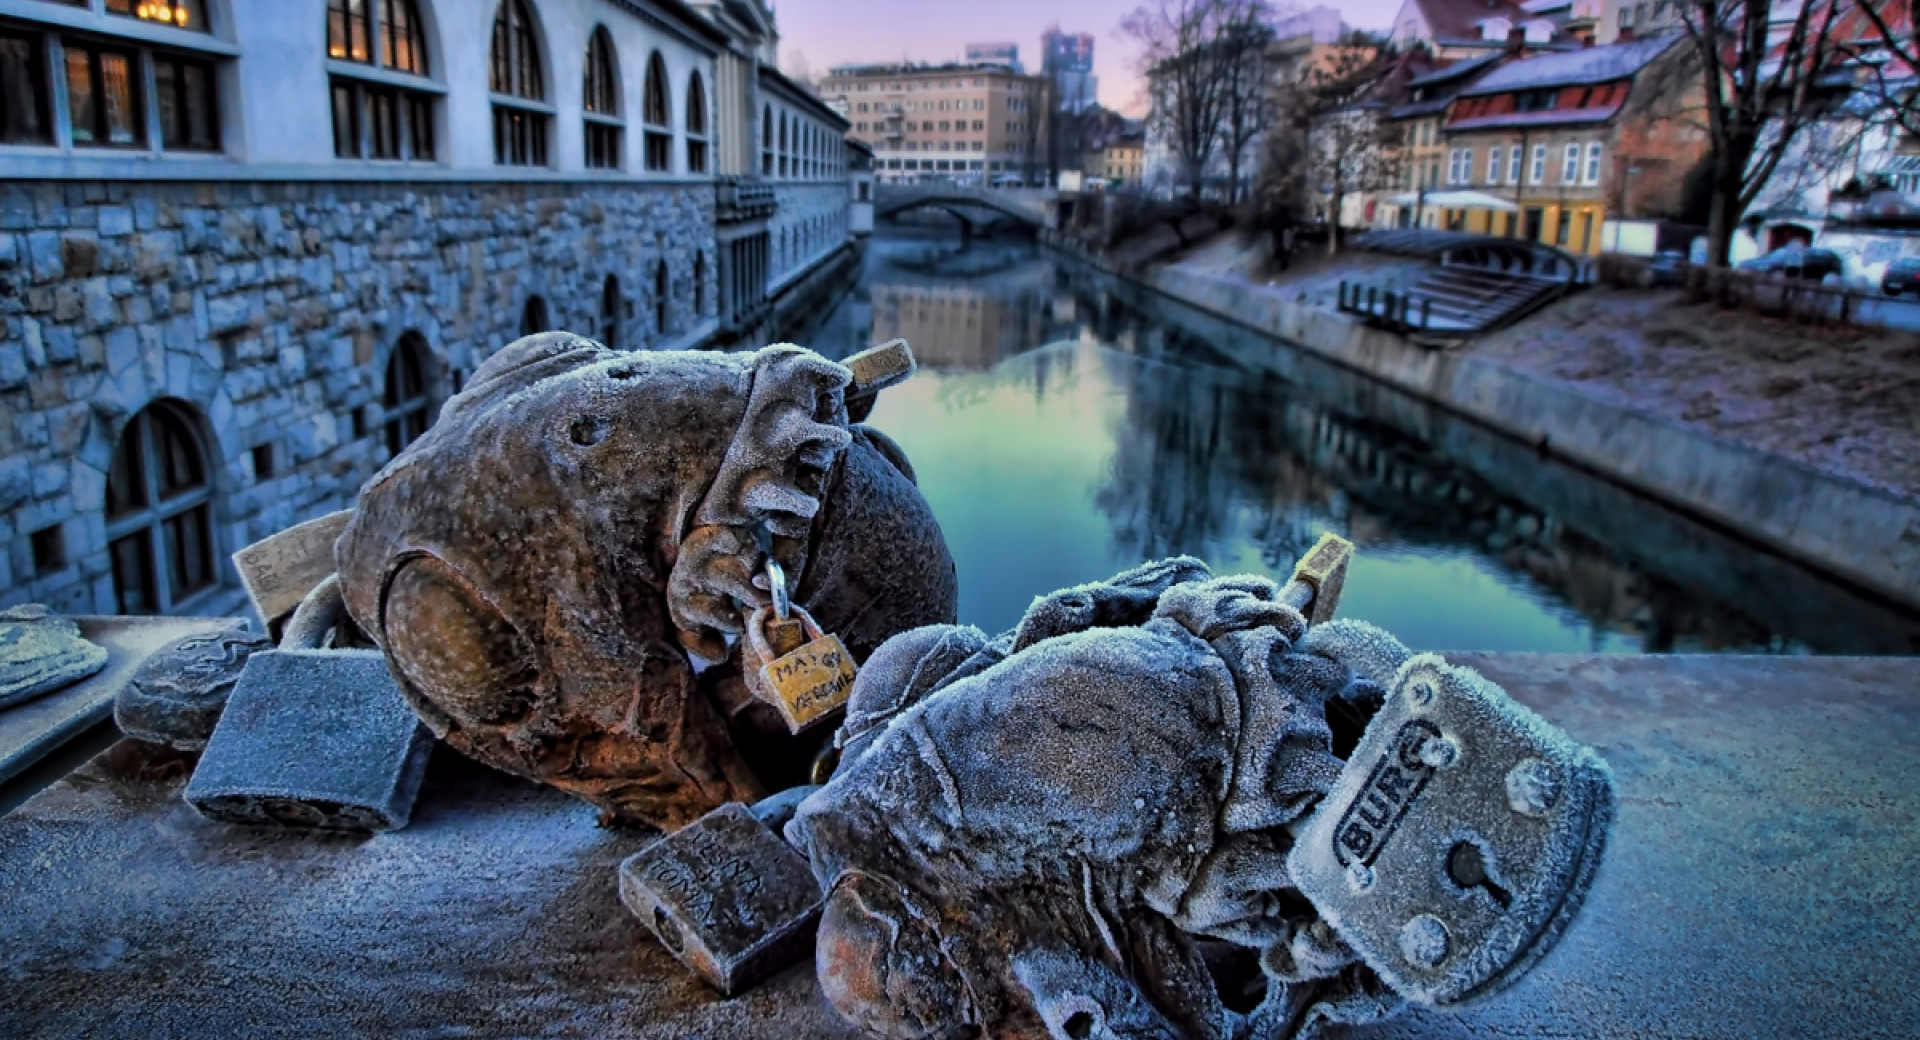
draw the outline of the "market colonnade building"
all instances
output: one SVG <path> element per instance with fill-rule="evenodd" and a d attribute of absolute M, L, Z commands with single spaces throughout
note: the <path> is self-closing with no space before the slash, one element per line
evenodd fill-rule
<path fill-rule="evenodd" d="M 783 297 L 850 256 L 847 122 L 779 74 L 773 14 L 757 0 L 0 0 L 0 561 L 0 607 L 34 600 L 68 612 L 195 614 L 236 611 L 241 603 L 227 554 L 257 538 L 348 504 L 361 483 L 421 431 L 483 358 L 526 332 L 565 327 L 629 350 L 714 345 L 759 332 Z"/>

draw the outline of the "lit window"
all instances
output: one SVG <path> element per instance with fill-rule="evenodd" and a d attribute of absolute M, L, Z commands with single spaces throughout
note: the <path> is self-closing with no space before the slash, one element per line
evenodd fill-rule
<path fill-rule="evenodd" d="M 393 161 L 434 159 L 435 94 L 364 80 L 337 67 L 329 83 L 336 157 Z M 364 64 L 424 78 L 429 66 L 423 23 L 413 0 L 328 0 L 328 58 L 340 62 Z"/>
<path fill-rule="evenodd" d="M 613 44 L 605 27 L 597 27 L 590 36 L 586 53 L 583 89 L 585 164 L 588 168 L 617 169 L 621 164 L 622 123 L 620 117 L 619 96 Z"/>
<path fill-rule="evenodd" d="M 78 146 L 107 147 L 137 147 L 145 142 L 145 123 L 137 83 L 138 60 L 136 52 L 69 38 L 63 41 L 69 116 L 74 143 Z"/>
<path fill-rule="evenodd" d="M 544 106 L 544 85 L 532 16 L 523 0 L 502 0 L 494 21 L 490 56 L 489 85 L 493 98 L 495 160 L 498 165 L 548 166 L 547 147 L 550 117 Z"/>
<path fill-rule="evenodd" d="M 122 433 L 114 452 L 107 481 L 106 532 L 119 614 L 172 614 L 218 581 L 209 458 L 196 431 L 196 418 L 185 406 L 159 401 L 138 413 Z"/>
<path fill-rule="evenodd" d="M 105 8 L 108 13 L 166 25 L 172 27 L 204 32 L 210 32 L 202 0 L 107 0 Z"/>

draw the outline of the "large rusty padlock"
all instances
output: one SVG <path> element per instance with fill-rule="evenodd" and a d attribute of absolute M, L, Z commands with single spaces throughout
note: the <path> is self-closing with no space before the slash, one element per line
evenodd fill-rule
<path fill-rule="evenodd" d="M 1322 805 L 1298 828 L 1287 866 L 1296 885 L 1336 933 L 1399 994 L 1436 1008 L 1455 1006 L 1492 994 L 1521 977 L 1555 944 L 1574 918 L 1598 870 L 1614 807 L 1610 772 L 1598 755 L 1528 709 L 1478 673 L 1426 653 L 1408 659 L 1397 671 L 1391 692 Z"/>
<path fill-rule="evenodd" d="M 756 609 L 747 619 L 742 650 L 742 673 L 753 696 L 776 708 L 792 734 L 796 735 L 841 712 L 849 696 L 858 668 L 838 636 L 824 632 L 807 611 L 787 600 L 784 575 L 771 559 L 766 563 L 773 603 Z"/>

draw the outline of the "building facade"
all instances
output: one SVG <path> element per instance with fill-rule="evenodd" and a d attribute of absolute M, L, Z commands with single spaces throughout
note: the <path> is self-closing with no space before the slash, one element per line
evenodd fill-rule
<path fill-rule="evenodd" d="M 831 258 L 848 237 L 843 121 L 751 61 L 746 104 L 724 73 L 729 54 L 757 58 L 762 46 L 702 11 L 640 0 L 0 0 L 0 168 L 0 556 L 0 606 L 35 600 L 69 612 L 194 614 L 240 609 L 229 553 L 291 524 L 350 504 L 361 483 L 430 424 L 438 408 L 490 353 L 527 332 L 564 327 L 631 350 L 717 343 Z M 744 269 L 718 233 L 742 186 L 754 197 L 765 266 Z M 775 127 L 770 168 L 760 145 L 763 125 Z"/>
<path fill-rule="evenodd" d="M 1098 81 L 1093 72 L 1094 52 L 1094 38 L 1091 34 L 1062 32 L 1057 25 L 1042 33 L 1043 75 L 1051 80 L 1056 108 L 1077 112 L 1098 104 Z"/>
<path fill-rule="evenodd" d="M 1046 78 L 1024 76 L 998 64 L 840 66 L 831 71 L 819 86 L 825 103 L 847 112 L 852 124 L 850 136 L 874 149 L 876 179 L 884 183 L 950 178 L 982 183 L 1035 182 L 1044 177 L 1050 113 Z"/>

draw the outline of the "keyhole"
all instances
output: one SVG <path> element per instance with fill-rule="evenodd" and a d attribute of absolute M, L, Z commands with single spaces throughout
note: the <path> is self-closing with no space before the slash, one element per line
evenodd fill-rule
<path fill-rule="evenodd" d="M 1510 905 L 1512 897 L 1509 892 L 1492 881 L 1487 872 L 1484 852 L 1478 845 L 1470 841 L 1462 841 L 1453 846 L 1447 859 L 1447 871 L 1450 879 L 1462 889 L 1484 889 L 1500 907 L 1505 908 Z"/>

